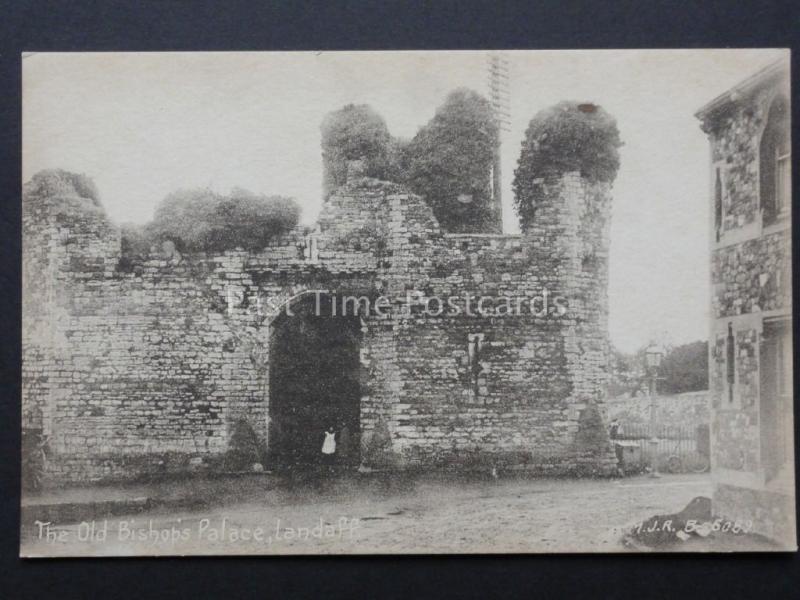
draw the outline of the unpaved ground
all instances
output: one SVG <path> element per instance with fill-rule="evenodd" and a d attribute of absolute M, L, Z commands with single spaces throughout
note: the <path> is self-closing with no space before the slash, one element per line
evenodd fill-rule
<path fill-rule="evenodd" d="M 655 514 L 679 511 L 694 497 L 711 495 L 708 475 L 676 475 L 653 479 L 642 477 L 614 480 L 553 480 L 507 479 L 483 481 L 447 481 L 431 479 L 396 481 L 327 481 L 266 487 L 250 480 L 228 480 L 199 490 L 196 483 L 174 485 L 162 495 L 188 491 L 204 498 L 209 508 L 189 511 L 156 511 L 71 524 L 52 523 L 48 526 L 23 523 L 22 555 L 31 556 L 194 554 L 252 554 L 566 552 L 618 552 L 627 550 L 620 542 L 623 530 Z M 142 489 L 104 490 L 103 494 L 142 494 Z M 64 492 L 64 496 L 92 495 L 92 491 Z"/>

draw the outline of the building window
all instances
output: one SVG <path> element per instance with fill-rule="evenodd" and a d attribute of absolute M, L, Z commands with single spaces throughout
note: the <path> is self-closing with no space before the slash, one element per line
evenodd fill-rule
<path fill-rule="evenodd" d="M 473 392 L 477 397 L 479 389 L 479 378 L 482 373 L 482 368 L 480 362 L 485 334 L 481 333 L 468 334 L 468 357 L 470 369 L 470 377 L 473 388 Z"/>
<path fill-rule="evenodd" d="M 723 197 L 721 175 L 721 170 L 719 166 L 715 170 L 716 175 L 714 188 L 715 222 L 715 227 L 716 241 L 719 242 L 723 231 Z"/>
<path fill-rule="evenodd" d="M 468 335 L 468 354 L 470 367 L 471 367 L 474 373 L 480 370 L 480 366 L 479 361 L 485 335 L 482 333 L 473 333 Z"/>
<path fill-rule="evenodd" d="M 776 192 L 776 204 L 778 215 L 786 214 L 790 206 L 791 198 L 791 158 L 790 147 L 787 140 L 786 146 L 779 146 L 776 150 L 776 174 L 775 178 Z"/>
<path fill-rule="evenodd" d="M 728 399 L 729 403 L 733 403 L 734 397 L 735 371 L 735 341 L 732 328 L 732 324 L 728 323 L 728 332 L 726 342 L 726 379 L 728 394 Z"/>
<path fill-rule="evenodd" d="M 793 446 L 792 396 L 793 390 L 791 324 L 789 320 L 775 322 L 765 322 L 761 340 L 760 389 L 761 460 L 767 480 L 773 479 L 785 469 L 790 468 Z"/>
<path fill-rule="evenodd" d="M 791 201 L 791 159 L 789 113 L 789 103 L 785 97 L 780 96 L 773 101 L 770 108 L 766 125 L 763 132 L 760 145 L 760 201 L 764 223 L 769 224 L 788 214 Z"/>

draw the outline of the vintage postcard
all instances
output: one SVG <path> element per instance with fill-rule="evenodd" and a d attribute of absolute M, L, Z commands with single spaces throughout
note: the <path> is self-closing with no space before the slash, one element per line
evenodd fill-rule
<path fill-rule="evenodd" d="M 21 556 L 88 556 L 775 551 L 796 550 L 792 369 L 790 51 L 778 49 L 701 50 L 135 53 L 27 53 L 23 55 L 23 300 Z"/>

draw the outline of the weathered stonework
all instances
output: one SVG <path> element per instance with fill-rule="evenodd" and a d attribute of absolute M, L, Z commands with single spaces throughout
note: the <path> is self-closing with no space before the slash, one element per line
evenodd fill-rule
<path fill-rule="evenodd" d="M 772 90 L 764 89 L 756 93 L 753 98 L 727 112 L 721 112 L 713 126 L 715 130 L 725 130 L 727 135 L 714 137 L 711 143 L 712 160 L 724 162 L 726 169 L 724 181 L 725 188 L 723 197 L 725 206 L 724 231 L 735 229 L 755 222 L 758 216 L 758 206 L 752 202 L 753 195 L 757 194 L 758 182 L 758 159 L 760 135 L 766 121 Z"/>
<path fill-rule="evenodd" d="M 784 230 L 720 248 L 712 253 L 712 307 L 715 315 L 719 318 L 766 311 L 780 310 L 791 304 L 791 276 L 790 229 Z"/>
<path fill-rule="evenodd" d="M 617 466 L 601 417 L 607 362 L 607 273 L 610 196 L 608 185 L 590 185 L 574 172 L 549 182 L 549 195 L 538 208 L 534 225 L 521 235 L 442 233 L 427 204 L 397 185 L 364 178 L 351 181 L 326 201 L 314 232 L 293 231 L 257 253 L 230 251 L 215 255 L 182 255 L 167 247 L 143 263 L 121 270 L 119 232 L 100 211 L 59 216 L 57 205 L 82 201 L 75 189 L 49 194 L 46 173 L 26 184 L 24 196 L 24 256 L 23 403 L 24 427 L 49 435 L 49 475 L 56 480 L 86 481 L 185 470 L 200 461 L 212 464 L 229 453 L 234 433 L 245 422 L 256 435 L 264 464 L 269 469 L 270 333 L 273 317 L 283 307 L 317 292 L 394 299 L 383 315 L 363 311 L 360 347 L 360 462 L 369 468 L 497 465 L 549 473 L 612 474 Z M 424 313 L 421 297 L 488 296 L 498 306 L 503 298 L 540 299 L 545 288 L 551 298 L 564 298 L 563 315 L 551 301 L 548 314 L 480 315 Z M 470 345 L 478 336 L 482 343 L 475 362 L 471 362 Z"/>
<path fill-rule="evenodd" d="M 610 398 L 606 401 L 608 419 L 618 419 L 622 424 L 647 425 L 654 421 L 659 427 L 664 429 L 679 428 L 690 431 L 701 425 L 708 425 L 710 418 L 710 410 L 707 391 L 698 391 L 671 395 L 655 396 L 642 396 Z"/>
<path fill-rule="evenodd" d="M 776 439 L 792 429 L 791 391 L 776 391 L 787 382 L 783 364 L 791 364 L 791 356 L 776 359 L 766 356 L 779 331 L 789 339 L 780 348 L 791 355 L 791 228 L 790 207 L 777 217 L 766 218 L 763 179 L 760 175 L 762 135 L 772 108 L 780 98 L 789 98 L 788 64 L 784 61 L 772 65 L 710 103 L 697 114 L 710 141 L 712 154 L 711 183 L 719 176 L 720 189 L 711 188 L 711 320 L 709 349 L 711 416 L 712 472 L 715 482 L 713 505 L 716 514 L 735 520 L 752 520 L 754 531 L 768 536 L 789 547 L 795 547 L 793 457 L 770 449 Z"/>

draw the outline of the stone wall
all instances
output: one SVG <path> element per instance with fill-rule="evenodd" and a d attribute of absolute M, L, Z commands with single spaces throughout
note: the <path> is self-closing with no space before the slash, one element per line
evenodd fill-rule
<path fill-rule="evenodd" d="M 791 233 L 789 229 L 748 240 L 742 243 L 722 247 L 713 252 L 711 277 L 712 289 L 712 308 L 715 318 L 729 317 L 743 314 L 784 309 L 791 305 Z"/>
<path fill-rule="evenodd" d="M 723 231 L 738 229 L 754 223 L 760 218 L 758 202 L 753 202 L 758 196 L 758 162 L 761 133 L 766 123 L 770 102 L 775 93 L 773 88 L 764 88 L 740 103 L 731 105 L 717 116 L 714 121 L 707 126 L 708 131 L 714 133 L 711 137 L 712 162 L 723 165 L 723 210 L 725 217 L 722 226 Z"/>
<path fill-rule="evenodd" d="M 721 167 L 724 173 L 723 211 L 725 216 L 722 236 L 713 245 L 711 255 L 711 293 L 710 396 L 715 415 L 712 428 L 715 458 L 719 467 L 745 472 L 759 471 L 760 434 L 759 429 L 759 349 L 764 319 L 791 314 L 791 230 L 788 222 L 768 226 L 763 222 L 759 196 L 759 145 L 771 102 L 786 81 L 773 76 L 760 86 L 721 106 L 705 117 L 704 128 L 709 135 L 712 153 L 712 168 Z M 727 342 L 729 325 L 733 334 L 734 370 L 733 393 L 728 383 Z"/>
<path fill-rule="evenodd" d="M 781 94 L 788 96 L 788 66 L 776 63 L 712 102 L 698 113 L 704 131 L 709 135 L 712 157 L 712 183 L 718 171 L 721 175 L 723 219 L 720 235 L 712 237 L 709 366 L 709 389 L 712 411 L 712 471 L 715 482 L 713 501 L 715 514 L 732 519 L 752 519 L 754 532 L 782 540 L 791 545 L 795 544 L 793 486 L 790 464 L 783 470 L 785 477 L 770 479 L 766 473 L 762 448 L 770 433 L 763 429 L 763 403 L 770 402 L 780 410 L 783 420 L 792 420 L 791 405 L 783 406 L 783 399 L 762 396 L 761 383 L 777 378 L 777 368 L 763 364 L 764 323 L 791 323 L 791 218 L 765 219 L 760 196 L 760 144 L 772 100 Z M 711 191 L 711 230 L 715 230 L 715 193 Z"/>
<path fill-rule="evenodd" d="M 49 435 L 51 477 L 60 480 L 92 480 L 185 470 L 196 463 L 216 464 L 231 450 L 233 434 L 245 423 L 258 440 L 260 459 L 268 468 L 270 321 L 281 308 L 308 293 L 390 298 L 387 314 L 364 311 L 361 354 L 361 459 L 372 468 L 497 465 L 550 472 L 612 473 L 616 465 L 600 415 L 607 363 L 607 265 L 609 189 L 588 184 L 574 173 L 550 182 L 550 195 L 541 204 L 534 226 L 522 235 L 443 235 L 427 204 L 395 184 L 368 179 L 354 179 L 327 200 L 313 232 L 293 231 L 256 253 L 230 251 L 217 255 L 181 255 L 165 245 L 141 263 L 120 268 L 119 234 L 100 209 L 59 217 L 39 175 L 27 185 L 23 202 L 25 240 L 23 425 Z M 444 311 L 439 316 L 423 310 L 429 297 L 466 297 L 486 296 L 496 312 L 489 316 Z M 520 297 L 538 309 L 515 315 L 502 312 Z M 66 188 L 58 198 L 81 205 L 80 190 Z M 480 339 L 478 354 L 471 354 L 476 337 Z"/>
<path fill-rule="evenodd" d="M 649 425 L 652 419 L 651 412 L 655 407 L 655 421 L 659 427 L 672 428 L 681 428 L 687 431 L 694 431 L 697 426 L 710 423 L 710 410 L 709 395 L 707 391 L 698 391 L 679 394 L 657 396 L 653 398 L 644 396 L 613 398 L 606 400 L 607 414 L 608 420 L 618 419 L 624 428 L 624 424 Z"/>

